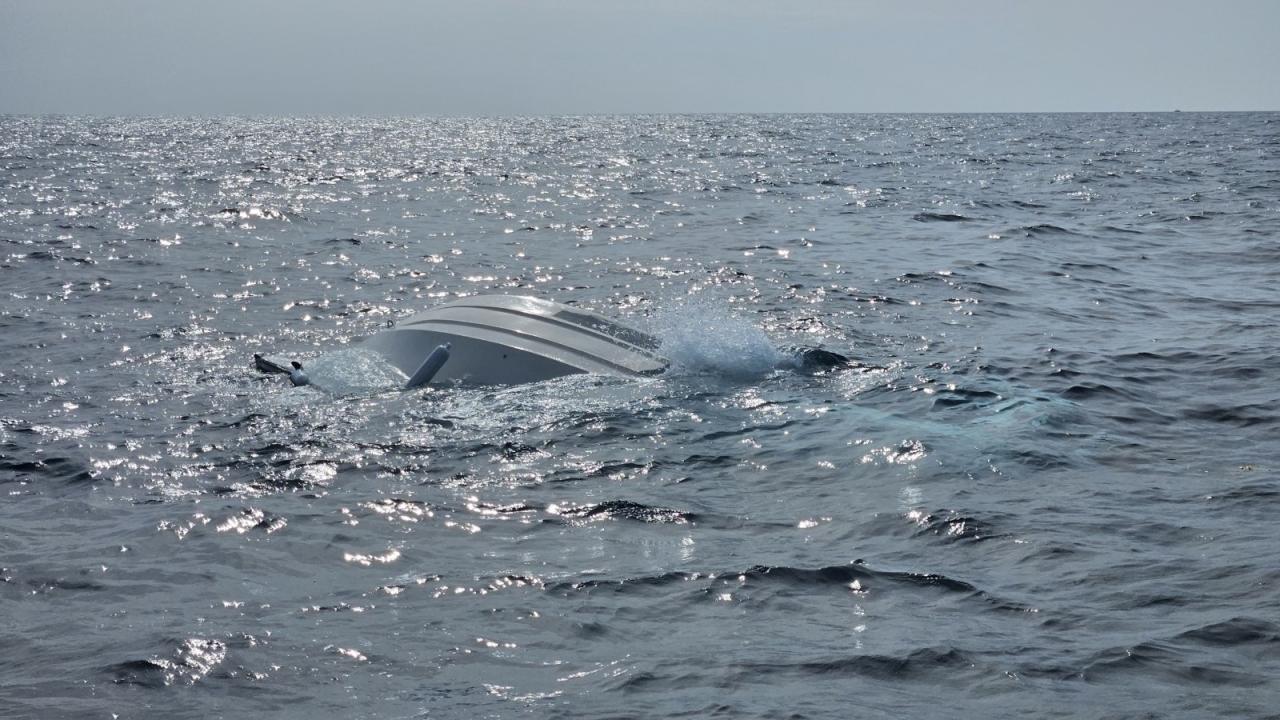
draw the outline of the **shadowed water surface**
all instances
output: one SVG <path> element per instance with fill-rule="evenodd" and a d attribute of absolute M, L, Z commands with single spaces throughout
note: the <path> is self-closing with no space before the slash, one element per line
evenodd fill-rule
<path fill-rule="evenodd" d="M 12 717 L 543 717 L 1264 716 L 1280 701 L 1280 570 L 1275 561 L 1279 447 L 1280 117 L 1274 114 L 1173 115 L 747 116 L 334 120 L 0 118 L 0 324 L 7 348 L 0 372 L 0 647 L 0 701 Z M 348 343 L 426 307 L 469 293 L 535 294 L 604 313 L 658 334 L 674 370 L 641 380 L 580 376 L 519 387 L 395 391 L 395 378 Z M 855 367 L 818 374 L 779 368 L 780 347 L 818 345 L 855 357 Z M 303 358 L 319 386 L 295 389 L 250 367 L 258 351 Z"/>

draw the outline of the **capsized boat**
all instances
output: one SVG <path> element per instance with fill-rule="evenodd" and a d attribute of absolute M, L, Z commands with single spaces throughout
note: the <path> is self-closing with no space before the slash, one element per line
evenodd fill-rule
<path fill-rule="evenodd" d="M 407 387 L 425 384 L 518 384 L 582 373 L 628 376 L 652 375 L 664 371 L 670 363 L 656 352 L 660 343 L 655 337 L 590 311 L 539 298 L 524 296 L 479 295 L 456 300 L 421 312 L 360 342 L 359 347 L 376 352 L 411 379 Z M 420 379 L 433 353 L 440 366 L 425 380 Z M 442 361 L 437 351 L 444 347 L 447 357 Z"/>
<path fill-rule="evenodd" d="M 354 347 L 373 352 L 408 378 L 406 389 L 428 384 L 505 385 L 535 382 L 575 374 L 589 373 L 627 377 L 655 375 L 669 368 L 671 362 L 659 353 L 660 339 L 591 311 L 540 298 L 525 296 L 481 295 L 459 299 L 421 312 L 356 343 Z M 843 355 L 815 348 L 796 348 L 786 355 L 785 367 L 816 373 L 850 363 Z M 298 384 L 297 377 L 305 378 L 300 363 L 254 355 L 256 367 L 266 373 L 287 373 Z"/>

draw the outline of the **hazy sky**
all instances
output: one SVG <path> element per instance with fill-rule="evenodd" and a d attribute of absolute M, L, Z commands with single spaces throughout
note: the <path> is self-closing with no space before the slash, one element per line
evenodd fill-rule
<path fill-rule="evenodd" d="M 498 0 L 0 0 L 0 113 L 482 115 L 675 112 L 866 112 L 1184 110 L 1280 110 L 1280 0 Z"/>

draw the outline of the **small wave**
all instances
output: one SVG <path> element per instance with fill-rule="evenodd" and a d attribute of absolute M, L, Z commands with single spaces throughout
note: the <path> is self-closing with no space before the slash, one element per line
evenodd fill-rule
<path fill-rule="evenodd" d="M 1175 643 L 1164 641 L 1147 641 L 1132 646 L 1111 648 L 1095 654 L 1080 671 L 1079 676 L 1088 681 L 1131 683 L 1134 675 L 1161 680 L 1173 684 L 1184 685 L 1252 687 L 1265 684 L 1268 680 L 1262 675 L 1235 669 L 1230 665 L 1219 663 L 1208 664 L 1198 661 L 1196 654 L 1187 651 Z"/>
<path fill-rule="evenodd" d="M 63 481 L 71 484 L 88 483 L 97 480 L 95 473 L 82 463 L 71 458 L 55 456 L 29 461 L 12 460 L 0 455 L 0 470 L 13 474 L 13 480 L 34 477 L 44 477 Z"/>
<path fill-rule="evenodd" d="M 917 536 L 933 535 L 948 542 L 975 542 L 1006 537 L 1006 533 L 996 531 L 989 523 L 972 516 L 952 510 L 942 510 L 929 514 L 917 514 L 911 518 L 918 527 Z"/>
<path fill-rule="evenodd" d="M 1101 228 L 1106 231 L 1127 234 L 1139 235 L 1144 234 L 1144 231 L 1132 228 L 1121 227 L 1114 225 L 1106 225 Z"/>
<path fill-rule="evenodd" d="M 910 272 L 894 277 L 895 281 L 906 284 L 921 283 L 941 283 L 949 286 L 953 285 L 952 277 L 956 274 L 942 271 L 937 271 L 933 272 Z"/>
<path fill-rule="evenodd" d="M 1057 225 L 1043 223 L 1032 225 L 1024 226 L 1007 231 L 1001 234 L 1007 235 L 1017 233 L 1021 233 L 1026 237 L 1060 236 L 1065 235 L 1079 235 L 1079 233 Z"/>
<path fill-rule="evenodd" d="M 1086 270 L 1104 270 L 1114 272 L 1123 272 L 1117 267 L 1103 263 L 1091 262 L 1064 262 L 1060 267 L 1064 270 L 1073 273 Z"/>
<path fill-rule="evenodd" d="M 986 390 L 972 390 L 960 387 L 949 387 L 937 392 L 932 403 L 932 409 L 942 409 L 967 405 L 975 405 L 979 407 L 987 406 L 1003 400 L 1003 396 L 997 392 Z"/>
<path fill-rule="evenodd" d="M 1249 300 L 1225 299 L 1197 296 L 1192 296 L 1178 299 L 1181 303 L 1193 306 L 1204 306 L 1222 309 L 1231 313 L 1242 313 L 1257 310 L 1268 312 L 1280 309 L 1280 301 L 1274 300 Z"/>
<path fill-rule="evenodd" d="M 42 594 L 60 591 L 85 592 L 95 592 L 105 590 L 107 586 L 90 580 L 78 579 L 69 579 L 61 577 L 32 577 L 23 579 L 23 583 L 28 587 L 31 594 Z"/>
<path fill-rule="evenodd" d="M 850 564 L 805 568 L 790 566 L 757 565 L 738 572 L 715 573 L 681 572 L 673 571 L 659 574 L 618 579 L 597 579 L 559 583 L 547 589 L 554 592 L 589 591 L 604 590 L 621 594 L 696 580 L 713 580 L 718 577 L 736 577 L 741 583 L 777 583 L 791 587 L 827 587 L 863 591 L 869 588 L 932 589 L 969 596 L 989 602 L 999 609 L 1025 611 L 1026 607 L 996 599 L 969 583 L 940 574 L 874 570 L 858 561 Z"/>
<path fill-rule="evenodd" d="M 1183 413 L 1186 418 L 1241 427 L 1250 427 L 1260 425 L 1271 425 L 1280 421 L 1280 417 L 1276 414 L 1274 406 L 1263 404 L 1253 404 L 1233 406 L 1229 406 L 1210 404 L 1201 404 L 1187 410 Z"/>
<path fill-rule="evenodd" d="M 873 305 L 879 304 L 890 305 L 905 305 L 906 301 L 897 299 L 886 295 L 864 293 L 851 289 L 846 293 L 846 298 L 853 302 L 861 303 L 865 303 Z"/>
<path fill-rule="evenodd" d="M 212 487 L 210 491 L 223 495 L 233 495 L 271 493 L 283 491 L 312 491 L 329 486 L 339 471 L 339 465 L 326 460 L 303 460 L 309 447 L 320 447 L 324 444 L 317 441 L 263 455 L 251 451 L 246 456 L 228 461 L 226 466 L 252 473 L 255 477 L 250 481 L 229 486 Z"/>
<path fill-rule="evenodd" d="M 1259 619 L 1246 617 L 1236 617 L 1229 620 L 1211 624 L 1185 632 L 1177 636 L 1177 640 L 1193 642 L 1197 644 L 1219 647 L 1233 647 L 1243 645 L 1266 645 L 1280 647 L 1280 626 L 1275 623 Z"/>
<path fill-rule="evenodd" d="M 1166 426 L 1177 421 L 1175 416 L 1160 412 L 1144 404 L 1126 406 L 1116 411 L 1110 412 L 1103 416 L 1113 421 L 1126 425 L 1154 425 L 1158 427 Z"/>
<path fill-rule="evenodd" d="M 945 671 L 945 679 L 954 680 L 956 670 L 977 674 L 974 659 L 959 650 L 949 647 L 927 647 L 915 650 L 901 656 L 883 655 L 854 655 L 824 660 L 805 661 L 792 663 L 735 663 L 731 667 L 739 682 L 759 682 L 761 678 L 782 674 L 803 676 L 850 675 L 896 681 L 925 679 L 935 675 L 939 671 Z"/>
<path fill-rule="evenodd" d="M 1077 465 L 1072 459 L 1064 455 L 1046 450 L 1035 450 L 1029 449 L 1011 452 L 1009 456 L 1010 460 L 1019 464 L 1042 471 L 1073 468 Z"/>
<path fill-rule="evenodd" d="M 260 509 L 247 507 L 217 523 L 216 528 L 217 532 L 233 532 L 242 535 L 254 530 L 259 530 L 266 534 L 271 534 L 284 528 L 287 524 L 287 520 L 283 517 L 270 514 Z"/>
<path fill-rule="evenodd" d="M 746 436 L 763 431 L 771 431 L 784 430 L 797 424 L 797 421 L 786 421 L 786 422 L 770 425 L 755 425 L 729 430 L 720 430 L 707 433 L 701 436 L 701 441 L 710 441 L 728 438 Z"/>
<path fill-rule="evenodd" d="M 565 594 L 584 591 L 588 592 L 601 591 L 622 594 L 639 589 L 665 586 L 705 577 L 701 573 L 670 571 L 662 574 L 619 579 L 595 579 L 570 582 L 561 582 L 547 586 L 547 590 L 554 594 Z"/>
<path fill-rule="evenodd" d="M 912 219 L 918 222 L 969 222 L 975 219 L 959 214 L 944 213 L 922 212 L 913 216 Z"/>
<path fill-rule="evenodd" d="M 549 507 L 548 511 L 566 517 L 590 521 L 610 519 L 630 520 L 647 523 L 663 523 L 686 524 L 693 522 L 696 516 L 672 509 L 647 505 L 625 500 L 613 500 L 595 504 L 567 507 Z"/>
<path fill-rule="evenodd" d="M 1189 350 L 1179 350 L 1160 353 L 1144 351 L 1114 355 L 1109 359 L 1114 363 L 1122 367 L 1135 366 L 1139 368 L 1148 368 L 1153 364 L 1177 366 L 1189 366 L 1193 367 L 1202 366 L 1218 367 L 1229 362 L 1230 358 L 1220 353 L 1211 353 Z M 1077 357 L 1072 359 L 1086 359 L 1083 357 Z"/>
<path fill-rule="evenodd" d="M 254 220 L 289 220 L 289 215 L 285 212 L 275 208 L 255 206 L 245 207 L 224 207 L 208 215 L 209 219 Z"/>
<path fill-rule="evenodd" d="M 1240 502 L 1247 504 L 1255 504 L 1260 500 L 1272 501 L 1280 498 L 1280 490 L 1271 484 L 1261 483 L 1251 483 L 1231 488 L 1222 492 L 1209 495 L 1206 499 L 1216 501 L 1222 500 Z M 1252 470 L 1255 466 L 1244 466 L 1244 468 Z"/>
<path fill-rule="evenodd" d="M 868 568 L 859 561 L 849 565 L 827 566 L 814 569 L 808 569 L 785 566 L 755 566 L 741 573 L 742 577 L 776 581 L 780 580 L 797 586 L 814 585 L 835 585 L 846 586 L 856 582 L 861 586 L 865 581 L 882 580 L 898 586 L 939 588 L 950 592 L 967 593 L 982 593 L 976 587 L 969 583 L 936 573 L 921 573 L 897 571 L 878 571 Z"/>
<path fill-rule="evenodd" d="M 146 659 L 126 661 L 109 666 L 105 669 L 117 684 L 130 684 L 153 688 L 169 686 L 180 683 L 190 685 L 202 679 L 225 660 L 227 652 L 227 646 L 220 641 L 200 638 L 190 638 L 177 643 L 168 655 L 162 657 L 154 656 Z"/>
<path fill-rule="evenodd" d="M 1074 401 L 1081 401 L 1102 398 L 1122 398 L 1132 400 L 1140 400 L 1140 396 L 1132 392 L 1100 382 L 1085 382 L 1072 385 L 1061 392 L 1062 397 Z"/>

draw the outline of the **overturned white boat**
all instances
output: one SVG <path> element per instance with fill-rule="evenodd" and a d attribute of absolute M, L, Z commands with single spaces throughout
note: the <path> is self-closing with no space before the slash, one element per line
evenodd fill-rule
<path fill-rule="evenodd" d="M 542 299 L 524 296 L 474 296 L 450 302 L 420 313 L 362 341 L 359 347 L 376 352 L 411 379 L 409 387 L 425 384 L 514 384 L 532 382 L 578 373 L 590 373 L 627 376 L 656 374 L 665 370 L 669 362 L 657 353 L 658 339 L 593 312 Z M 447 348 L 447 359 L 425 380 L 420 371 L 434 352 L 443 347 Z"/>
<path fill-rule="evenodd" d="M 355 347 L 374 352 L 408 378 L 405 389 L 428 384 L 505 385 L 535 382 L 573 374 L 589 373 L 630 377 L 662 373 L 671 363 L 658 352 L 660 341 L 655 337 L 594 312 L 543 299 L 525 296 L 481 295 L 452 301 L 397 322 L 394 326 L 359 342 Z M 805 349 L 795 353 L 792 367 L 803 369 L 829 367 L 849 362 L 843 356 L 818 349 Z M 255 355 L 255 365 L 264 372 L 288 373 L 296 385 L 303 378 L 301 365 Z"/>

